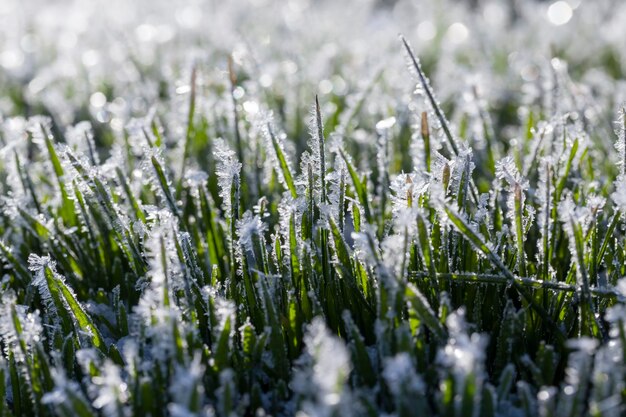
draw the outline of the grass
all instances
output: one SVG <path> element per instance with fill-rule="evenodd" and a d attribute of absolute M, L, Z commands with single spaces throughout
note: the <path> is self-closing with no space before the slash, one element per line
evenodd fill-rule
<path fill-rule="evenodd" d="M 608 137 L 602 121 L 583 111 L 590 106 L 553 59 L 555 84 L 546 91 L 562 101 L 512 105 L 515 109 L 484 103 L 475 87 L 465 108 L 460 98 L 440 102 L 407 38 L 401 37 L 394 53 L 407 56 L 408 68 L 398 82 L 416 93 L 405 106 L 388 106 L 377 116 L 367 109 L 394 93 L 382 71 L 375 74 L 352 101 L 334 95 L 302 95 L 292 109 L 230 55 L 222 56 L 226 77 L 214 77 L 208 64 L 194 60 L 180 99 L 161 97 L 153 111 L 119 128 L 95 118 L 69 127 L 43 105 L 36 110 L 47 116 L 32 116 L 15 98 L 14 115 L 2 121 L 0 247 L 3 277 L 0 283 L 0 416 L 124 416 L 345 415 L 536 416 L 616 416 L 624 413 L 626 336 L 624 216 L 624 110 L 618 110 L 617 137 Z M 515 141 L 504 141 L 505 127 L 516 129 Z M 515 125 L 500 122 L 514 116 Z"/>

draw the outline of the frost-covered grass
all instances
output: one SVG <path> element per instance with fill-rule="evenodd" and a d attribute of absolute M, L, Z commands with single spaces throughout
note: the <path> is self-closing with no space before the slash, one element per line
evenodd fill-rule
<path fill-rule="evenodd" d="M 235 1 L 231 2 L 95 1 L 2 0 L 0 7 L 0 258 L 0 416 L 379 416 L 618 416 L 626 413 L 626 138 L 624 50 L 626 3 L 606 0 L 544 3 L 476 1 L 474 8 L 455 1 Z"/>

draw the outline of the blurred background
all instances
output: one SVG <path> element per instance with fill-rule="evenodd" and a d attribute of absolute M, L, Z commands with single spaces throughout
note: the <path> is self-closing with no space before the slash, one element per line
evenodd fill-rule
<path fill-rule="evenodd" d="M 577 83 L 573 91 L 591 100 L 589 117 L 613 117 L 616 104 L 623 100 L 626 90 L 623 79 L 626 51 L 626 2 L 609 0 L 508 1 L 408 0 L 238 0 L 234 1 L 106 0 L 1 0 L 0 5 L 0 83 L 10 92 L 0 97 L 0 112 L 4 117 L 46 112 L 64 126 L 87 118 L 119 131 L 132 117 L 142 117 L 160 100 L 177 107 L 176 97 L 186 95 L 192 62 L 203 68 L 199 84 L 226 88 L 228 55 L 240 74 L 241 98 L 263 94 L 276 98 L 274 108 L 290 132 L 288 117 L 300 117 L 280 109 L 296 106 L 305 96 L 309 106 L 312 94 L 346 101 L 378 77 L 377 87 L 398 94 L 373 95 L 368 111 L 376 113 L 390 106 L 407 105 L 412 92 L 398 35 L 402 33 L 413 44 L 444 105 L 452 95 L 478 91 L 494 109 L 551 99 L 544 94 L 554 80 L 555 68 Z M 496 128 L 505 128 L 508 120 L 496 121 Z M 388 102 L 400 96 L 401 102 Z"/>

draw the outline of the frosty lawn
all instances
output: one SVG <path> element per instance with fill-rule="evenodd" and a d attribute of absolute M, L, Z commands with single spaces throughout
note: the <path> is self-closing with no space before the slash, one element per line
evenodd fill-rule
<path fill-rule="evenodd" d="M 0 258 L 0 417 L 15 416 L 295 416 L 620 416 L 626 412 L 626 239 L 626 122 L 624 72 L 625 4 L 604 0 L 588 4 L 572 1 L 469 2 L 353 1 L 255 1 L 215 2 L 117 1 L 81 4 L 7 1 L 0 8 Z"/>

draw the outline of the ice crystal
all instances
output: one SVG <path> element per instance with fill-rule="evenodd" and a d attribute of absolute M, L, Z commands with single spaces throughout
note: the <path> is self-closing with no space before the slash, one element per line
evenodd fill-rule
<path fill-rule="evenodd" d="M 103 364 L 99 375 L 92 378 L 94 386 L 93 393 L 93 404 L 96 409 L 102 409 L 105 416 L 119 416 L 119 410 L 129 398 L 129 394 L 127 385 L 122 378 L 119 367 L 107 359 Z"/>
<path fill-rule="evenodd" d="M 301 368 L 296 374 L 292 383 L 296 392 L 307 399 L 303 402 L 301 410 L 309 415 L 325 417 L 341 411 L 343 415 L 351 415 L 349 398 L 350 394 L 346 384 L 349 373 L 352 367 L 348 350 L 342 342 L 331 335 L 322 320 L 318 318 L 313 321 L 307 330 L 305 338 L 306 350 L 305 357 L 301 359 Z"/>
<path fill-rule="evenodd" d="M 223 200 L 223 204 L 226 218 L 230 218 L 232 215 L 232 199 L 233 187 L 238 187 L 240 179 L 239 178 L 242 164 L 236 160 L 235 152 L 230 149 L 223 140 L 219 139 L 215 143 L 215 149 L 214 154 L 218 161 L 218 165 L 217 174 L 221 191 L 220 194 Z"/>

